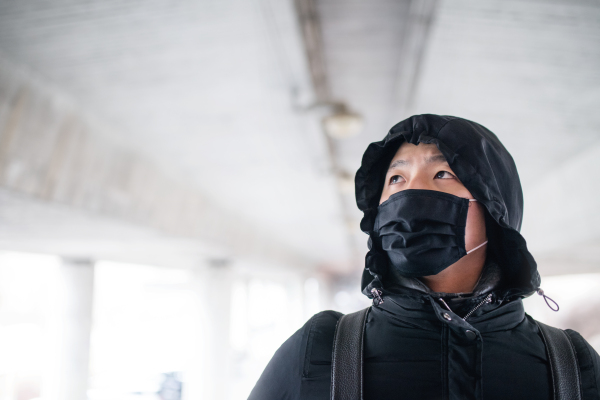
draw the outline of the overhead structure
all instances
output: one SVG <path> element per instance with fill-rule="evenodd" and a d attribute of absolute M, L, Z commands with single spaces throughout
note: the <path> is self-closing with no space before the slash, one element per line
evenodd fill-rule
<path fill-rule="evenodd" d="M 367 238 L 357 229 L 361 216 L 354 203 L 352 179 L 367 143 L 380 139 L 392 125 L 413 113 L 455 114 L 478 121 L 496 133 L 514 156 L 522 178 L 526 200 L 524 233 L 545 274 L 597 270 L 600 241 L 594 193 L 578 170 L 597 167 L 600 94 L 599 4 L 582 0 L 541 3 L 536 1 L 414 0 L 391 1 L 273 0 L 168 3 L 161 0 L 91 3 L 60 0 L 41 5 L 26 1 L 0 3 L 0 197 L 7 205 L 0 212 L 0 244 L 3 248 L 55 251 L 64 255 L 139 260 L 168 264 L 192 264 L 217 259 L 242 259 L 270 268 L 315 271 L 358 279 Z M 566 195 L 552 193 L 555 179 L 561 182 L 576 182 Z"/>

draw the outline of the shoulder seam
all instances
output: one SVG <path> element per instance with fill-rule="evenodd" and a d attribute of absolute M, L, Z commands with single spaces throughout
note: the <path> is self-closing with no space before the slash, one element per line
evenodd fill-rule
<path fill-rule="evenodd" d="M 310 373 L 310 358 L 312 354 L 312 350 L 314 339 L 314 329 L 319 319 L 328 313 L 328 311 L 331 312 L 331 310 L 327 310 L 318 313 L 313 316 L 310 321 L 309 329 L 307 335 L 307 343 L 305 352 L 303 360 L 302 378 L 308 378 Z"/>

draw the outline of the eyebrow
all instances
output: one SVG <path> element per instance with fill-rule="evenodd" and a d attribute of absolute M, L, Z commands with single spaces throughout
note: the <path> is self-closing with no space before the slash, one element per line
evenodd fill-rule
<path fill-rule="evenodd" d="M 439 163 L 444 163 L 448 164 L 446 158 L 442 155 L 440 154 L 425 158 L 424 160 L 426 164 Z M 394 168 L 402 166 L 406 166 L 412 164 L 407 160 L 399 159 L 391 163 L 388 170 L 394 169 Z"/>
<path fill-rule="evenodd" d="M 432 156 L 425 159 L 425 163 L 429 164 L 434 163 L 446 163 L 447 165 L 447 161 L 446 159 L 443 155 L 439 154 L 438 155 Z"/>

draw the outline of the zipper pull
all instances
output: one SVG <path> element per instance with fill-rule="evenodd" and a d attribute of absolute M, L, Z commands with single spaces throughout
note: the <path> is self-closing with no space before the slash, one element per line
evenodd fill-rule
<path fill-rule="evenodd" d="M 382 295 L 382 291 L 380 289 L 374 288 L 372 290 L 371 288 L 371 293 L 373 296 L 373 305 L 376 306 L 377 306 L 383 303 L 384 302 L 381 296 Z"/>
<path fill-rule="evenodd" d="M 542 296 L 550 309 L 556 312 L 559 311 L 559 306 L 556 301 L 545 295 L 544 291 L 540 288 L 539 287 L 536 291 L 538 295 Z M 553 307 L 550 303 L 550 302 L 554 304 L 555 307 Z"/>
<path fill-rule="evenodd" d="M 444 305 L 446 309 L 452 312 L 453 312 L 446 302 L 440 297 L 438 300 Z"/>

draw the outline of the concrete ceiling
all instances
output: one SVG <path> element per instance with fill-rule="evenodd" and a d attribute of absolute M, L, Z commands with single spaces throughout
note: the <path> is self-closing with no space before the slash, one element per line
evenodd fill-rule
<path fill-rule="evenodd" d="M 367 238 L 357 230 L 360 214 L 354 207 L 352 195 L 339 189 L 338 175 L 354 174 L 367 143 L 380 139 L 394 123 L 416 112 L 458 115 L 483 123 L 498 135 L 517 161 L 527 201 L 543 202 L 554 176 L 586 185 L 584 178 L 572 178 L 572 165 L 600 143 L 600 45 L 600 4 L 596 1 L 392 1 L 324 0 L 182 1 L 174 3 L 159 1 L 0 1 L 0 56 L 16 68 L 23 68 L 74 103 L 80 112 L 107 127 L 102 132 L 114 143 L 141 155 L 171 178 L 196 189 L 220 207 L 258 227 L 315 264 L 345 271 L 357 271 Z M 547 210 L 527 204 L 525 228 L 534 249 L 549 260 L 566 259 L 572 246 L 586 246 L 585 270 L 600 264 L 595 243 L 600 243 L 600 223 L 580 221 L 579 213 L 553 226 L 548 217 L 571 205 L 567 196 Z M 308 4 L 318 18 L 310 22 L 318 31 L 317 50 L 330 100 L 343 102 L 364 117 L 365 129 L 359 136 L 342 141 L 326 139 L 318 123 L 324 112 L 313 105 L 320 100 L 310 65 L 315 52 L 306 52 L 307 38 L 297 11 Z M 597 208 L 594 193 L 575 190 L 577 208 L 585 216 Z M 550 230 L 566 231 L 573 239 L 544 248 Z M 592 157 L 586 167 L 600 167 Z M 234 229 L 235 221 L 227 221 L 228 229 Z M 553 267 L 552 271 L 566 271 L 565 267 Z"/>
<path fill-rule="evenodd" d="M 347 261 L 348 249 L 345 228 L 338 209 L 335 181 L 327 174 L 327 159 L 320 147 L 321 132 L 311 133 L 311 122 L 303 108 L 310 103 L 310 87 L 306 79 L 304 55 L 291 2 L 261 1 L 180 2 L 175 4 L 160 1 L 150 2 L 0 2 L 0 50 L 8 59 L 30 69 L 75 100 L 80 107 L 110 128 L 106 132 L 124 146 L 144 154 L 174 178 L 198 189 L 224 208 L 243 216 L 318 263 Z"/>

